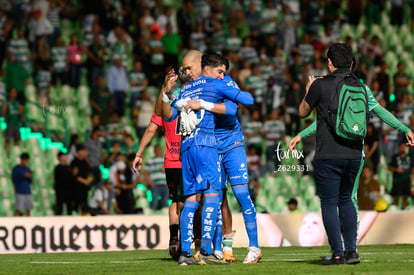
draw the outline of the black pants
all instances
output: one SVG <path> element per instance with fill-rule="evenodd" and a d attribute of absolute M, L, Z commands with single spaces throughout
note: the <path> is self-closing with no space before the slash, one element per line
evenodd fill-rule
<path fill-rule="evenodd" d="M 66 205 L 66 209 L 67 215 L 72 215 L 72 194 L 71 190 L 61 189 L 63 190 L 56 190 L 56 215 L 63 215 L 63 209 L 64 205 Z"/>

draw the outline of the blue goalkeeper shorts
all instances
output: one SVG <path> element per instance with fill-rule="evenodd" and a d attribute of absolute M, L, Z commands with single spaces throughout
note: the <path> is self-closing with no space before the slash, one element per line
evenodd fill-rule
<path fill-rule="evenodd" d="M 183 184 L 183 194 L 186 196 L 199 193 L 204 193 L 208 191 L 210 193 L 222 190 L 219 180 L 219 165 L 218 152 L 216 148 L 201 146 L 192 146 L 187 150 L 182 153 L 182 162 Z"/>

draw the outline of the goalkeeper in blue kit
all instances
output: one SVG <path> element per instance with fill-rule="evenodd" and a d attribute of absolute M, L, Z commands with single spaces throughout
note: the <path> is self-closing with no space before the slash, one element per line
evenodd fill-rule
<path fill-rule="evenodd" d="M 168 121 L 176 118 L 179 112 L 188 114 L 184 107 L 189 99 L 194 100 L 202 100 L 202 109 L 186 117 L 196 121 L 195 129 L 186 132 L 182 140 L 181 149 L 183 170 L 183 191 L 186 198 L 180 220 L 181 246 L 182 253 L 178 263 L 182 265 L 197 264 L 217 264 L 226 263 L 226 261 L 216 259 L 212 254 L 212 242 L 215 231 L 221 186 L 219 176 L 219 161 L 215 131 L 215 118 L 213 113 L 215 109 L 214 103 L 220 103 L 225 99 L 246 105 L 252 105 L 254 101 L 251 94 L 229 85 L 217 78 L 224 78 L 226 60 L 222 56 L 215 54 L 203 55 L 201 63 L 202 76 L 184 86 L 177 99 L 171 106 L 167 100 L 163 101 L 163 115 Z M 192 255 L 191 248 L 193 229 L 194 214 L 199 205 L 201 194 L 205 195 L 202 216 L 202 234 L 200 256 L 198 263 Z M 234 108 L 228 111 L 234 111 Z"/>

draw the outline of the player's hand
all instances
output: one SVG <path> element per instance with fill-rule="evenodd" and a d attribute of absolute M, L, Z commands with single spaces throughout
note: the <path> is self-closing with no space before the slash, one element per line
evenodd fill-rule
<path fill-rule="evenodd" d="M 143 156 L 141 155 L 136 155 L 132 165 L 132 170 L 133 168 L 134 173 L 138 175 L 140 170 L 141 170 L 143 161 Z"/>
<path fill-rule="evenodd" d="M 290 151 L 294 151 L 296 150 L 295 148 L 297 144 L 301 141 L 301 137 L 300 135 L 296 135 L 294 138 L 293 137 L 289 143 L 289 149 Z"/>
<path fill-rule="evenodd" d="M 201 102 L 198 100 L 189 100 L 186 102 L 185 109 L 188 110 L 200 110 L 201 108 Z"/>
<path fill-rule="evenodd" d="M 409 146 L 414 146 L 414 133 L 411 131 L 406 134 L 407 144 Z"/>
<path fill-rule="evenodd" d="M 184 110 L 186 105 L 188 104 L 186 103 L 192 99 L 189 98 L 183 98 L 181 99 L 176 102 L 176 106 L 179 111 L 183 111 Z"/>
<path fill-rule="evenodd" d="M 170 92 L 172 88 L 175 84 L 178 78 L 178 76 L 175 72 L 174 69 L 171 69 L 167 74 L 164 80 L 164 82 L 162 86 L 162 92 L 164 93 L 168 93 Z"/>

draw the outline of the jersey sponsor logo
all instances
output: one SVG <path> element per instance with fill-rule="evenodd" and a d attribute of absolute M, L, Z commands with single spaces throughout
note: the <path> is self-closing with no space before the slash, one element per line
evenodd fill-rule
<path fill-rule="evenodd" d="M 240 176 L 234 176 L 230 177 L 230 179 L 238 179 L 242 177 Z"/>
<path fill-rule="evenodd" d="M 245 179 L 247 179 L 247 172 L 243 173 L 242 177 Z"/>

